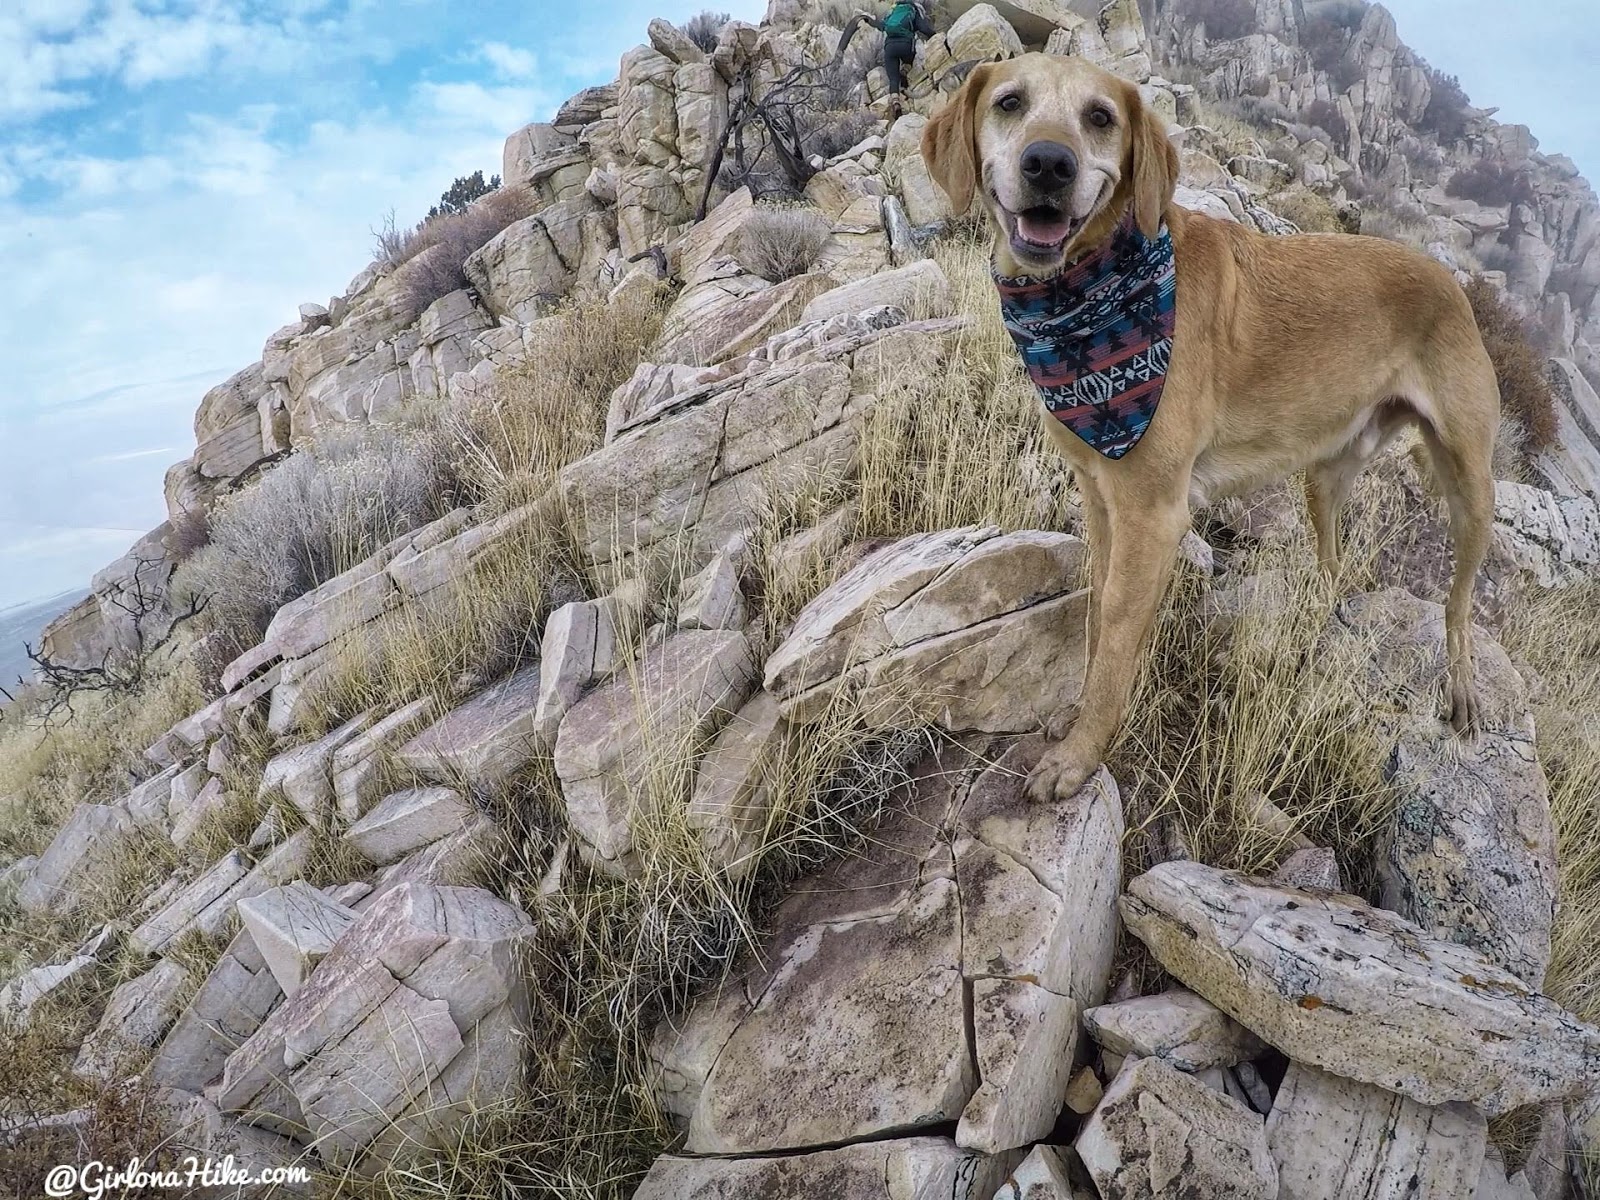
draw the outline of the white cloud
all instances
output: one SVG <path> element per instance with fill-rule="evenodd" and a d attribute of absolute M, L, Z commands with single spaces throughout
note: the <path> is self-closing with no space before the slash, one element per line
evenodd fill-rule
<path fill-rule="evenodd" d="M 502 79 L 527 79 L 534 75 L 538 67 L 538 59 L 532 51 L 513 47 L 501 42 L 490 42 L 482 45 L 479 50 L 480 57 L 490 65 Z"/>

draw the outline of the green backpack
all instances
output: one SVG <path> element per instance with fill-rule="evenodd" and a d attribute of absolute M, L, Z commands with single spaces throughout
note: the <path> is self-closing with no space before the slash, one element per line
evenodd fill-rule
<path fill-rule="evenodd" d="M 887 38 L 914 38 L 916 11 L 914 4 L 904 2 L 896 4 L 884 22 L 883 31 Z"/>

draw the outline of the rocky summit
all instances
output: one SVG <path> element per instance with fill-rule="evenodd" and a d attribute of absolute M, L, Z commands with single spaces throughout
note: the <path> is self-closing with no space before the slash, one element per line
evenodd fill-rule
<path fill-rule="evenodd" d="M 228 1154 L 251 1169 L 305 1165 L 299 1194 L 563 1195 L 663 1200 L 1575 1199 L 1600 1194 L 1600 828 L 1594 587 L 1600 576 L 1600 205 L 1571 162 L 1478 106 L 1403 43 L 1388 11 L 1356 0 L 939 0 L 903 97 L 889 97 L 877 33 L 847 4 L 773 0 L 763 22 L 653 20 L 607 82 L 507 137 L 499 187 L 394 237 L 346 289 L 268 336 L 261 357 L 199 399 L 194 453 L 167 473 L 168 514 L 46 631 L 37 678 L 0 728 L 0 1167 L 23 1194 L 61 1153 Z M 1181 152 L 1177 205 L 1269 235 L 1392 236 L 1443 261 L 1466 289 L 1502 379 L 1494 544 L 1475 599 L 1482 728 L 1464 741 L 1440 717 L 1449 541 L 1427 477 L 1401 444 L 1360 481 L 1346 517 L 1349 567 L 1332 585 L 1319 574 L 1295 489 L 1279 484 L 1198 513 L 1121 741 L 1074 797 L 1031 804 L 1027 774 L 1074 714 L 1089 660 L 1090 558 L 1080 497 L 1044 434 L 995 307 L 984 232 L 931 181 L 920 134 L 975 63 L 1028 51 L 1084 57 L 1134 82 Z"/>

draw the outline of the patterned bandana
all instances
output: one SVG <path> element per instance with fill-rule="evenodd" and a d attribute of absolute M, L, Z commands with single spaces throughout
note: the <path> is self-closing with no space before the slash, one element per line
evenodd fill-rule
<path fill-rule="evenodd" d="M 1157 239 L 1147 239 L 1139 230 L 1131 212 L 1105 245 L 1051 279 L 995 276 L 1003 320 L 1048 411 L 1092 448 L 1110 459 L 1120 459 L 1139 441 L 1153 419 L 1164 387 L 1175 329 L 1176 302 L 1174 253 L 1170 234 L 1164 224 Z"/>

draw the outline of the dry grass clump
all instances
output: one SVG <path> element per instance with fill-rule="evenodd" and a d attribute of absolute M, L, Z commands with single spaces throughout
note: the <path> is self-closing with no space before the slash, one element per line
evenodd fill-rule
<path fill-rule="evenodd" d="M 463 266 L 468 257 L 513 223 L 537 212 L 538 198 L 527 189 L 515 186 L 502 186 L 476 200 L 460 212 L 444 212 L 423 221 L 409 231 L 396 229 L 392 213 L 377 237 L 379 259 L 399 272 L 399 292 L 412 318 L 449 293 L 469 285 Z"/>
<path fill-rule="evenodd" d="M 832 233 L 832 225 L 823 214 L 813 209 L 785 206 L 762 208 L 753 213 L 740 233 L 737 255 L 742 266 L 758 276 L 775 283 L 806 273 L 816 266 Z"/>
<path fill-rule="evenodd" d="M 1292 222 L 1303 232 L 1343 233 L 1346 229 L 1335 206 L 1325 195 L 1304 187 L 1297 187 L 1275 195 L 1266 203 L 1276 214 Z"/>
<path fill-rule="evenodd" d="M 279 607 L 364 560 L 386 543 L 445 514 L 460 502 L 462 486 L 452 462 L 458 451 L 448 431 L 418 415 L 413 423 L 329 430 L 241 491 L 218 502 L 209 519 L 210 540 L 173 576 L 173 595 L 204 597 L 207 606 L 200 622 L 217 637 L 216 652 L 225 660 L 256 644 Z"/>
<path fill-rule="evenodd" d="M 1502 635 L 1505 646 L 1519 662 L 1531 667 L 1538 684 L 1532 690 L 1540 757 L 1549 779 L 1552 816 L 1556 830 L 1561 891 L 1545 988 L 1558 1002 L 1587 1021 L 1600 1022 L 1600 869 L 1600 674 L 1594 667 L 1600 659 L 1600 630 L 1593 617 L 1600 603 L 1600 584 L 1589 584 L 1531 594 L 1513 615 Z"/>
<path fill-rule="evenodd" d="M 898 537 L 914 532 L 989 523 L 1007 530 L 1032 528 L 1068 530 L 1077 523 L 1066 469 L 1041 423 L 1039 403 L 1000 320 L 988 266 L 987 240 L 946 239 L 934 246 L 934 256 L 950 281 L 955 310 L 971 317 L 973 325 L 955 335 L 946 362 L 912 378 L 884 379 L 878 404 L 867 418 L 861 437 L 859 480 L 861 509 L 860 534 L 871 537 Z"/>
<path fill-rule="evenodd" d="M 1532 457 L 1553 443 L 1557 434 L 1557 421 L 1545 357 L 1535 348 L 1528 325 L 1512 310 L 1497 289 L 1480 276 L 1472 279 L 1465 290 L 1485 346 L 1494 364 L 1500 390 L 1503 413 L 1521 427 L 1524 452 Z"/>
<path fill-rule="evenodd" d="M 575 304 L 535 323 L 537 333 L 525 362 L 496 374 L 493 386 L 448 421 L 448 436 L 457 444 L 456 465 L 471 497 L 503 510 L 537 499 L 554 483 L 558 470 L 601 446 L 610 393 L 632 375 L 659 330 L 662 313 L 659 304 L 635 297 L 612 304 Z"/>

